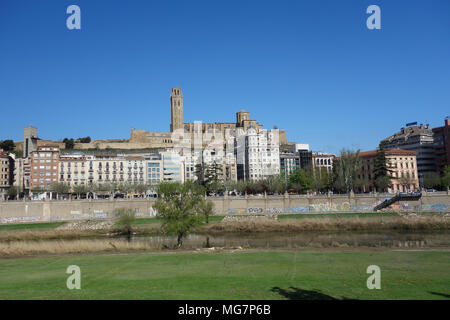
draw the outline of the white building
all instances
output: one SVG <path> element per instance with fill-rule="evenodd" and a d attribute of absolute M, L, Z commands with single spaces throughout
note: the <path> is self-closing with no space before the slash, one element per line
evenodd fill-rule
<path fill-rule="evenodd" d="M 237 176 L 239 180 L 261 180 L 273 175 L 277 175 L 280 173 L 279 152 L 279 142 L 278 131 L 277 129 L 269 130 L 260 130 L 258 133 L 256 128 L 251 127 L 245 132 L 238 135 L 237 140 L 236 152 L 237 156 Z"/>
<path fill-rule="evenodd" d="M 60 155 L 59 170 L 59 182 L 67 184 L 71 186 L 80 185 L 86 185 L 88 175 L 86 158 L 82 155 Z"/>
<path fill-rule="evenodd" d="M 330 173 L 331 173 L 333 169 L 333 162 L 336 157 L 334 154 L 325 153 L 317 152 L 318 153 L 313 153 L 312 156 L 313 168 L 320 168 L 318 169 L 325 168 L 329 174 Z"/>

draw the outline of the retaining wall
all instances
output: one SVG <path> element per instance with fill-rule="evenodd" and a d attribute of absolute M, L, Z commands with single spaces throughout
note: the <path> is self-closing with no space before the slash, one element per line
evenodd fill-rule
<path fill-rule="evenodd" d="M 270 214 L 348 212 L 372 212 L 374 206 L 392 195 L 356 195 L 352 196 L 344 195 L 320 196 L 292 195 L 282 195 L 284 196 L 238 197 L 220 197 L 210 198 L 214 204 L 215 214 L 225 215 L 246 214 Z M 100 219 L 111 218 L 115 210 L 121 208 L 129 208 L 134 210 L 138 217 L 151 217 L 157 215 L 153 207 L 155 199 L 118 199 L 116 200 L 88 200 L 44 201 L 8 201 L 0 202 L 0 223 L 7 223 L 49 221 L 61 221 L 96 218 Z M 391 210 L 402 211 L 450 212 L 450 195 L 445 193 L 423 195 L 419 201 L 402 201 L 391 206 Z"/>

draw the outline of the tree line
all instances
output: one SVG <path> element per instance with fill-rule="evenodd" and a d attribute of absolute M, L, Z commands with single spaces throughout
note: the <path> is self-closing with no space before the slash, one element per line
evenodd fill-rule
<path fill-rule="evenodd" d="M 91 142 L 91 138 L 89 136 L 87 137 L 79 138 L 75 140 L 72 138 L 64 138 L 62 142 L 65 144 L 65 149 L 73 149 L 76 142 L 77 143 L 89 143 Z"/>

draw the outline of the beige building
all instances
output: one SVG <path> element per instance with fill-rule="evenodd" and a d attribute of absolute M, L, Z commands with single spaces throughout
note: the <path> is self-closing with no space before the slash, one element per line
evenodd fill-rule
<path fill-rule="evenodd" d="M 331 173 L 333 169 L 333 161 L 335 160 L 336 156 L 333 154 L 318 152 L 312 154 L 312 158 L 313 168 L 316 168 L 320 169 L 325 168 L 329 174 L 330 173 Z"/>
<path fill-rule="evenodd" d="M 13 184 L 13 168 L 14 164 L 13 159 L 7 152 L 4 152 L 1 148 L 0 150 L 0 199 L 4 199 L 6 196 L 8 190 Z"/>
<path fill-rule="evenodd" d="M 136 184 L 139 183 L 147 183 L 146 166 L 146 162 L 144 157 L 138 156 L 127 156 L 125 157 L 126 163 L 125 162 L 126 168 L 126 180 L 127 182 Z M 119 168 L 117 169 L 120 169 L 120 165 L 119 163 Z"/>
<path fill-rule="evenodd" d="M 59 172 L 59 182 L 65 183 L 71 186 L 82 185 L 87 185 L 87 168 L 86 157 L 82 156 L 69 155 L 71 156 L 64 155 L 60 155 Z"/>
<path fill-rule="evenodd" d="M 15 157 L 14 155 L 10 155 L 13 157 L 14 161 L 14 186 L 15 186 L 21 191 L 26 192 L 30 187 L 30 158 L 23 158 Z"/>
<path fill-rule="evenodd" d="M 385 150 L 385 155 L 388 166 L 392 172 L 391 175 L 392 177 L 391 182 L 393 186 L 387 190 L 390 192 L 394 192 L 398 191 L 403 192 L 415 190 L 419 188 L 416 153 L 418 152 L 400 149 Z M 363 164 L 361 175 L 361 179 L 366 179 L 373 184 L 374 182 L 374 168 L 376 156 L 379 151 L 375 150 L 373 151 L 361 152 L 359 155 L 362 160 Z M 370 189 L 375 190 L 372 186 Z M 367 192 L 371 190 L 363 190 Z"/>

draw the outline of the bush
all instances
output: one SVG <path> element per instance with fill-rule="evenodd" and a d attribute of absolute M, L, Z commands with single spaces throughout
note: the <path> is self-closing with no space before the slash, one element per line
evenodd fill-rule
<path fill-rule="evenodd" d="M 117 218 L 117 219 L 115 223 L 116 228 L 123 234 L 129 235 L 130 237 L 133 231 L 132 225 L 136 219 L 134 211 L 131 209 L 125 208 L 121 208 L 115 211 Z"/>

